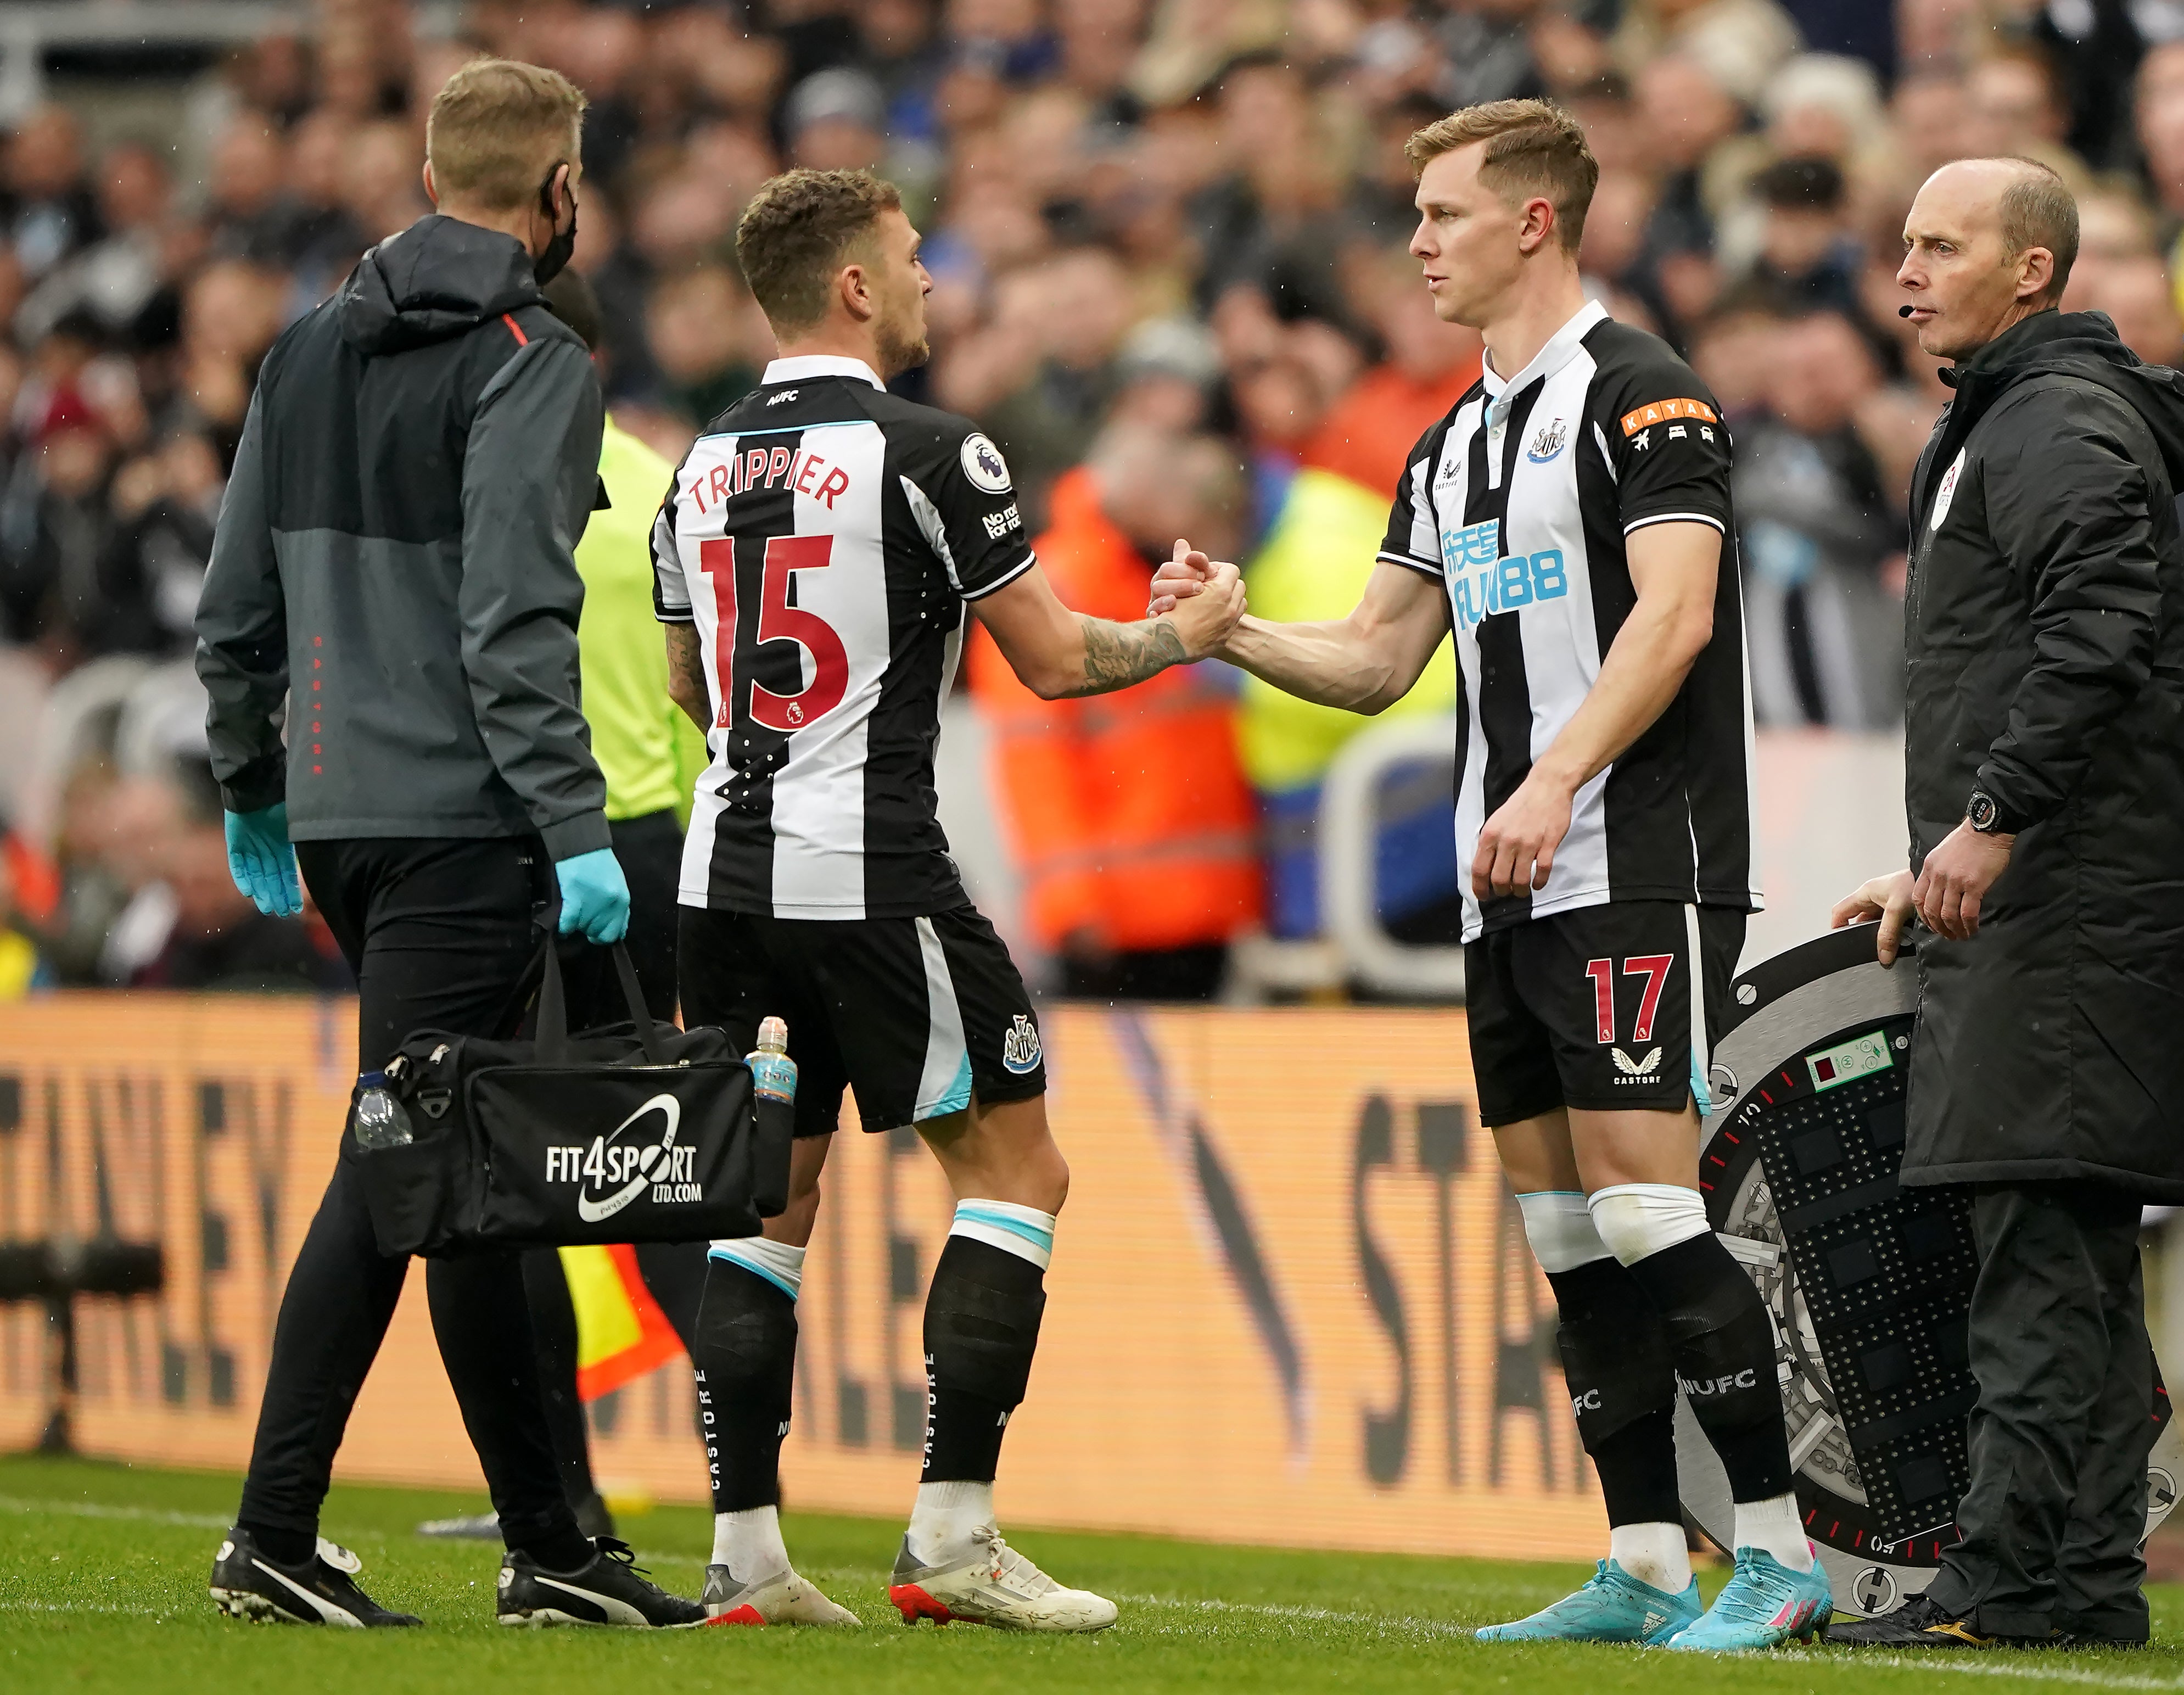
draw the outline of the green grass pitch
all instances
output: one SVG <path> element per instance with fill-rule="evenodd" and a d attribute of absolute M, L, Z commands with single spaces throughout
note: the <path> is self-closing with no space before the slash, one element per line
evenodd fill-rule
<path fill-rule="evenodd" d="M 1565 1592 L 1586 1574 L 1574 1566 L 1252 1549 L 1124 1536 L 1022 1531 L 1017 1544 L 1067 1581 L 1097 1588 L 1121 1602 L 1120 1624 L 1094 1638 L 1031 1639 L 965 1626 L 903 1628 L 884 1600 L 883 1581 L 900 1531 L 893 1522 L 793 1514 L 787 1532 L 801 1570 L 866 1620 L 864 1632 L 503 1631 L 492 1623 L 495 1553 L 485 1545 L 425 1542 L 410 1533 L 415 1521 L 478 1504 L 437 1492 L 355 1487 L 335 1490 L 326 1527 L 364 1557 L 365 1583 L 382 1600 L 423 1614 L 426 1630 L 372 1634 L 246 1624 L 217 1616 L 205 1594 L 209 1558 L 236 1494 L 232 1478 L 24 1458 L 0 1459 L 0 1690 L 13 1695 L 109 1690 L 136 1695 L 437 1695 L 740 1692 L 962 1695 L 1084 1690 L 1484 1692 L 1484 1695 L 1593 1695 L 1718 1689 L 1740 1695 L 1844 1695 L 1959 1688 L 1957 1674 L 2003 1678 L 2008 1686 L 2184 1691 L 2183 1586 L 2155 1588 L 2156 1648 L 2136 1653 L 1936 1651 L 1878 1659 L 1840 1650 L 1792 1650 L 1731 1660 L 1605 1648 L 1499 1648 L 1471 1641 L 1470 1625 L 1524 1613 Z M 666 1507 L 626 1525 L 644 1562 L 671 1587 L 696 1594 L 710 1534 L 705 1514 Z"/>

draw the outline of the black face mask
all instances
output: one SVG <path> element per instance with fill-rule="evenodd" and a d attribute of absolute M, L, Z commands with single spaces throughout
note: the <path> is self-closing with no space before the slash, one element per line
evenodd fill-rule
<path fill-rule="evenodd" d="M 545 249 L 533 259 L 533 270 L 535 281 L 543 287 L 564 269 L 572 255 L 577 233 L 577 199 L 572 187 L 570 190 L 571 217 L 566 231 L 558 227 Z M 550 220 L 558 219 L 554 193 L 554 176 L 563 168 L 557 163 L 541 186 L 540 197 L 543 210 Z"/>

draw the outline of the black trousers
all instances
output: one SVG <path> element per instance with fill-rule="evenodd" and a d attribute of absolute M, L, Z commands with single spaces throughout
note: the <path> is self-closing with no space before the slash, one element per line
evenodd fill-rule
<path fill-rule="evenodd" d="M 614 850 L 631 890 L 632 908 L 626 945 L 649 1010 L 656 1019 L 672 1022 L 677 1010 L 677 897 L 682 836 L 674 812 L 666 811 L 610 823 Z M 524 1275 L 550 1435 L 566 1499 L 585 1516 L 598 1492 L 589 1464 L 588 1431 L 578 1387 L 578 1338 L 575 1312 L 557 1250 L 531 1249 L 523 1255 Z M 706 1243 L 642 1245 L 635 1252 L 646 1286 L 687 1349 L 691 1350 L 706 1269 Z M 561 953 L 572 1029 L 620 1023 L 628 1016 L 607 951 L 563 938 Z"/>
<path fill-rule="evenodd" d="M 2120 1641 L 2145 1641 L 2149 1629 L 2142 1557 L 2148 1455 L 2153 1439 L 2154 1363 L 2145 1322 L 2138 1241 L 2141 1203 L 2112 1187 L 2076 1183 L 1979 1185 L 1972 1206 L 1981 1265 L 1970 1318 L 1970 1355 L 1981 1393 L 1969 1425 L 1972 1481 L 1957 1511 L 1961 1542 L 1948 1553 L 1928 1593 L 1953 1613 L 1972 1612 L 1975 1630 L 2002 1636 L 2046 1638 L 2052 1626 Z"/>
<path fill-rule="evenodd" d="M 516 1029 L 538 939 L 534 921 L 553 873 L 535 839 L 385 839 L 298 843 L 299 869 L 359 981 L 360 1070 L 376 1069 L 415 1029 L 503 1036 Z M 341 1158 L 299 1251 L 282 1301 L 239 1521 L 289 1532 L 313 1532 L 347 1420 L 398 1302 L 409 1261 L 378 1253 L 345 1134 Z M 577 1530 L 559 1481 L 544 1414 L 519 1256 L 507 1252 L 428 1263 L 428 1302 L 442 1358 L 510 1547 L 566 1542 Z"/>

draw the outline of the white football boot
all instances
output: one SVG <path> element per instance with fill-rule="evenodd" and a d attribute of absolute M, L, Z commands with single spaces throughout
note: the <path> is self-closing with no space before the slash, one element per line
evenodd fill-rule
<path fill-rule="evenodd" d="M 924 1566 L 916 1560 L 905 1536 L 889 1587 L 889 1597 L 909 1625 L 926 1617 L 942 1625 L 957 1620 L 1012 1630 L 1057 1632 L 1092 1632 L 1115 1623 L 1118 1612 L 1113 1603 L 1089 1592 L 1067 1588 L 1055 1582 L 1028 1558 L 1008 1547 L 994 1525 L 987 1525 L 973 1532 L 969 1551 L 961 1560 L 940 1566 Z"/>
<path fill-rule="evenodd" d="M 803 1625 L 828 1627 L 861 1627 L 862 1621 L 855 1614 L 824 1596 L 816 1586 L 789 1569 L 748 1584 L 738 1585 L 727 1564 L 709 1564 L 703 1597 L 708 1625 Z"/>

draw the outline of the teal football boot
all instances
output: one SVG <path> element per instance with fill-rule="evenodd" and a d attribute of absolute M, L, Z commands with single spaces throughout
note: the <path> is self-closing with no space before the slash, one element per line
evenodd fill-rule
<path fill-rule="evenodd" d="M 1741 1652 L 1770 1648 L 1793 1638 L 1810 1643 L 1828 1626 L 1832 1613 L 1832 1592 L 1825 1570 L 1816 1557 L 1811 1570 L 1800 1574 L 1784 1566 L 1765 1551 L 1748 1547 L 1737 1549 L 1734 1573 L 1706 1614 L 1665 1642 L 1669 1648 L 1689 1651 Z"/>
<path fill-rule="evenodd" d="M 1490 1642 L 1569 1641 L 1658 1645 L 1701 1618 L 1700 1596 L 1695 1580 L 1680 1595 L 1663 1592 L 1631 1577 L 1613 1560 L 1601 1560 L 1593 1576 L 1580 1590 L 1526 1619 L 1481 1627 L 1474 1633 L 1479 1640 Z"/>

